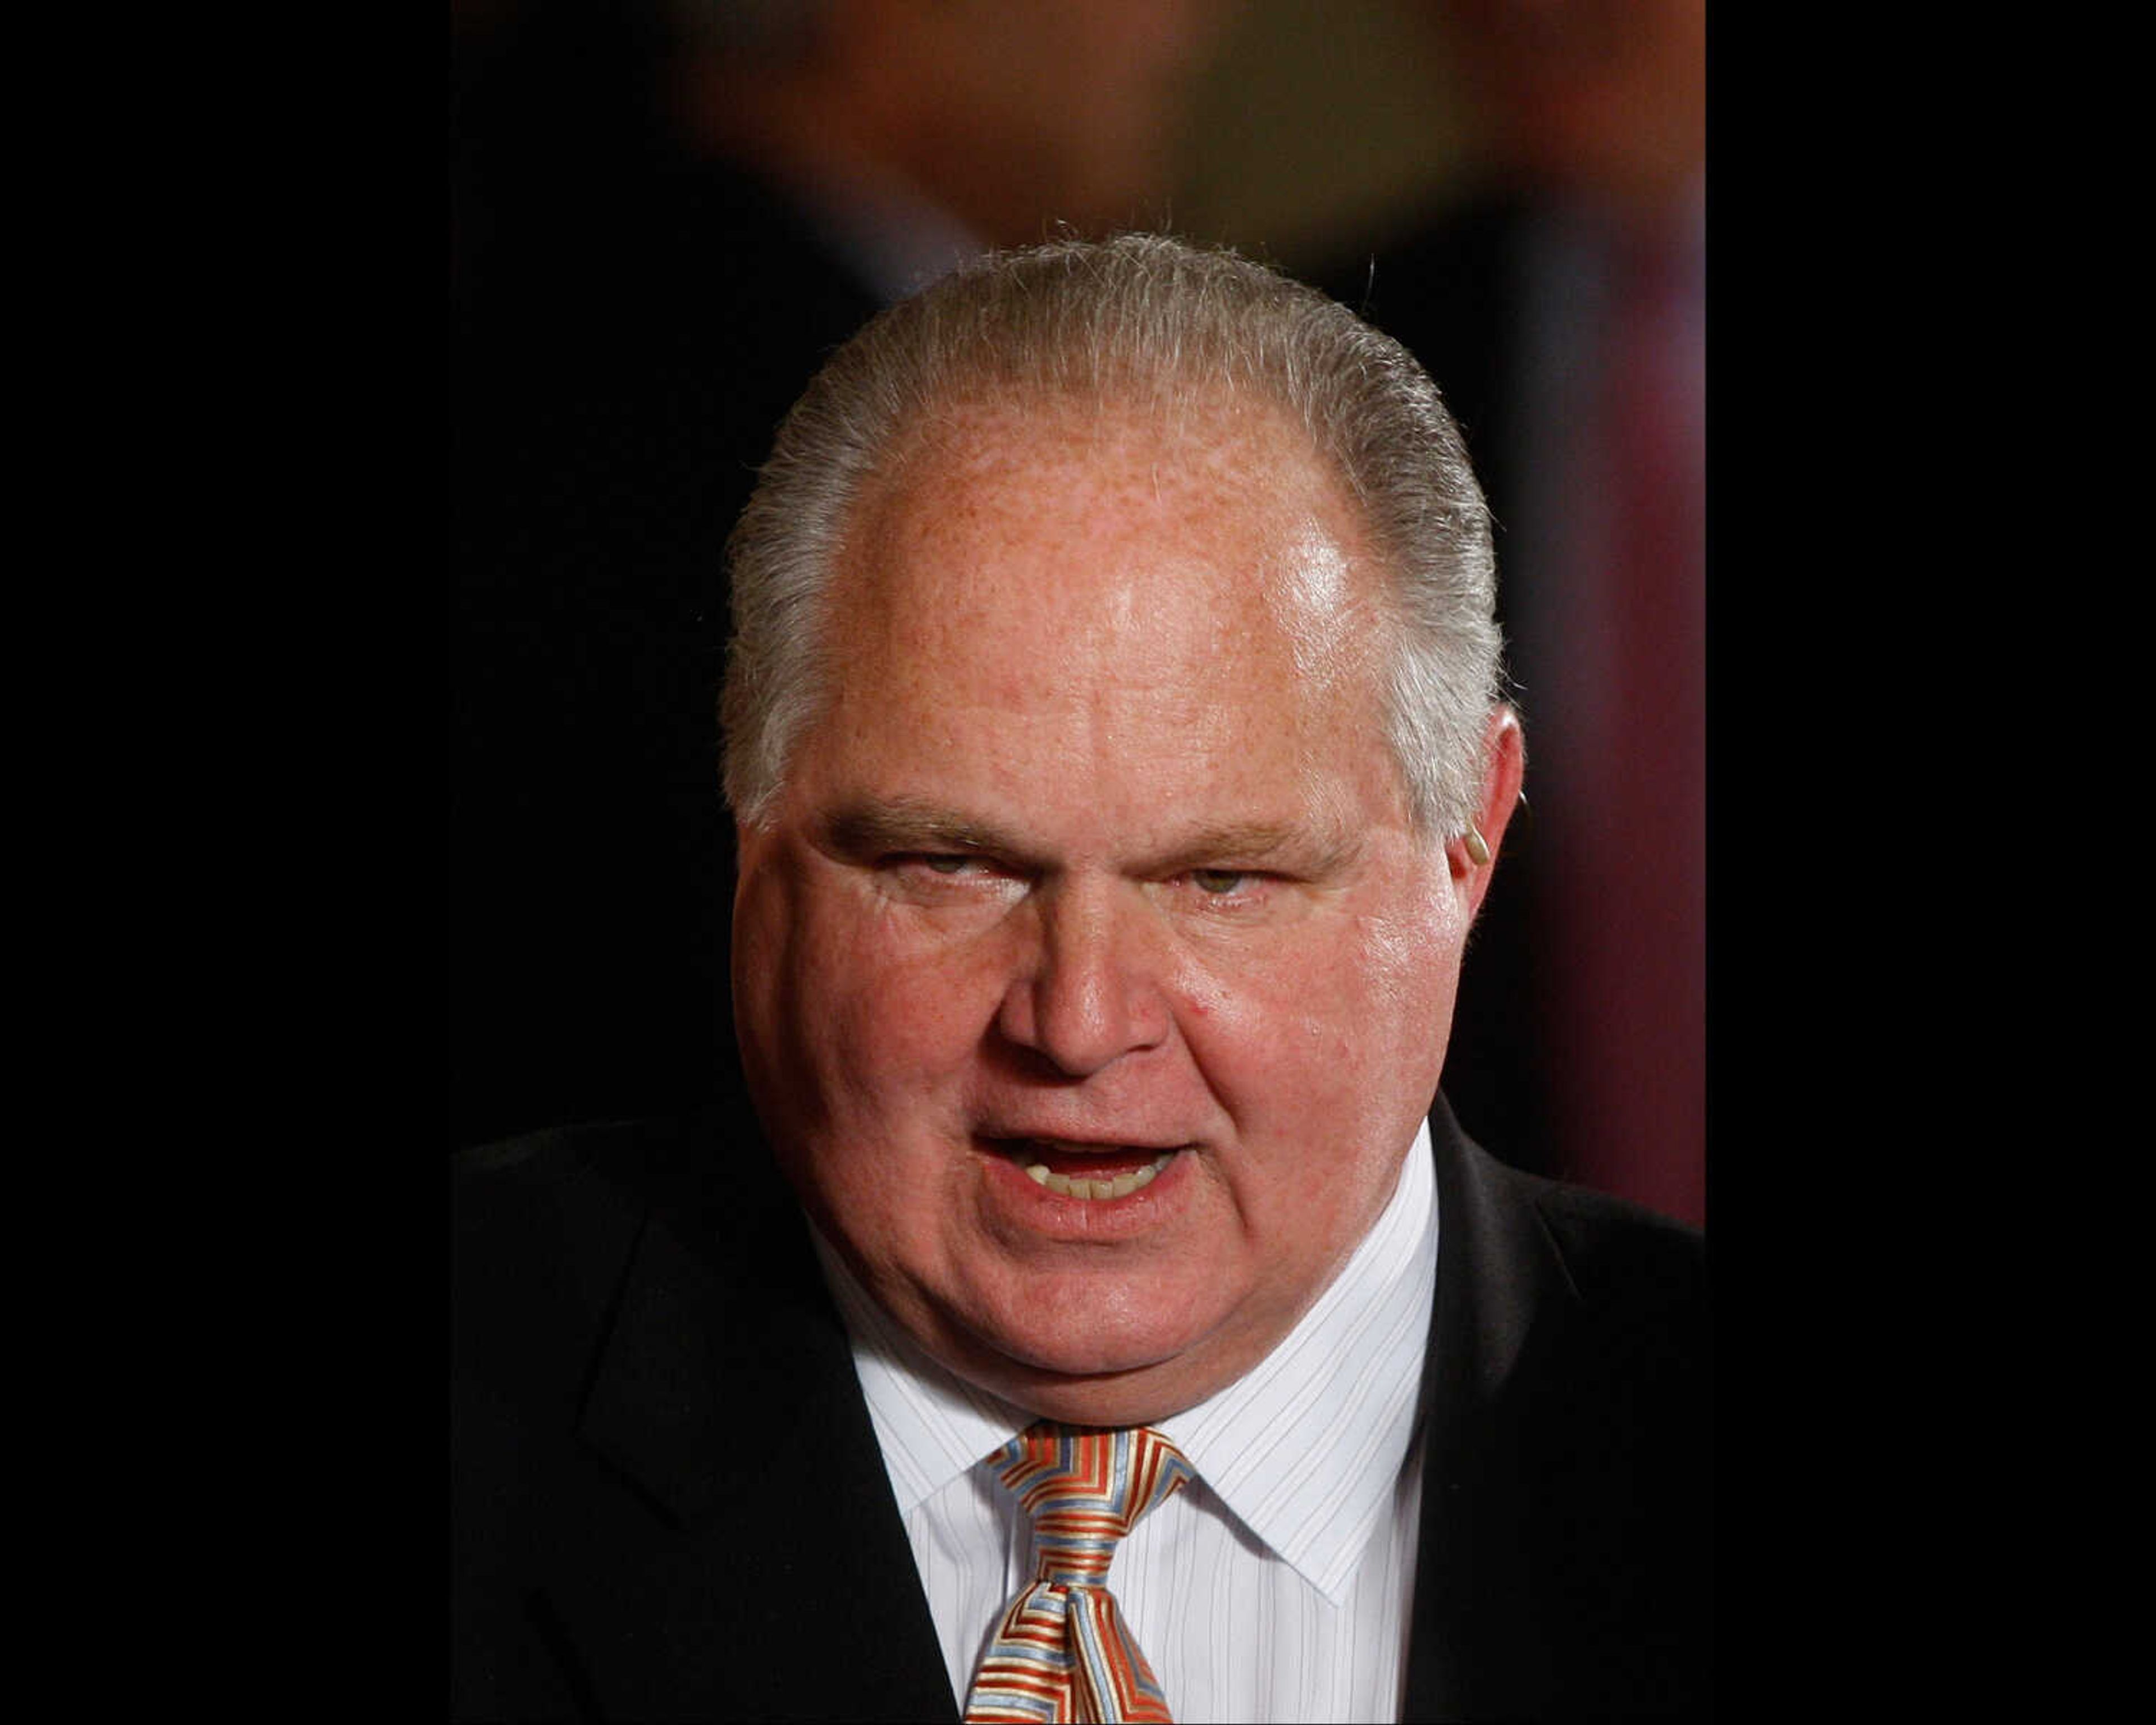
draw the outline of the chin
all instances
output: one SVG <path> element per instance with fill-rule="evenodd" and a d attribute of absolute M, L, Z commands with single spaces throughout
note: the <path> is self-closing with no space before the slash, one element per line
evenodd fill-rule
<path fill-rule="evenodd" d="M 1088 1338 L 1083 1341 L 1058 1338 L 1040 1346 L 1017 1345 L 998 1350 L 1022 1371 L 1047 1378 L 1090 1378 L 1129 1374 L 1160 1367 L 1178 1358 L 1180 1351 L 1173 1347 L 1116 1339 Z"/>
<path fill-rule="evenodd" d="M 1193 1339 L 1187 1335 L 1167 1334 L 1156 1322 L 1134 1327 L 1102 1322 L 1097 1311 L 1075 1305 L 1075 1321 L 999 1329 L 983 1333 L 979 1338 L 988 1352 L 1024 1372 L 1071 1377 L 1088 1377 L 1137 1372 L 1158 1366 L 1186 1353 Z"/>
<path fill-rule="evenodd" d="M 1132 1426 L 1158 1423 L 1205 1400 L 1236 1374 L 1203 1372 L 1199 1363 L 1173 1358 L 1145 1366 L 1088 1372 L 1065 1372 L 1004 1361 L 1002 1372 L 983 1382 L 983 1388 L 1034 1415 L 1075 1425 Z"/>
<path fill-rule="evenodd" d="M 1102 1323 L 1097 1307 L 1081 1321 L 975 1335 L 971 1358 L 950 1363 L 963 1375 L 1038 1414 L 1081 1423 L 1112 1425 L 1143 1423 L 1178 1411 L 1211 1394 L 1204 1331 L 1185 1319 L 1171 1328 L 1150 1312 L 1143 1324 Z M 1082 1303 L 1070 1308 L 1084 1313 Z"/>

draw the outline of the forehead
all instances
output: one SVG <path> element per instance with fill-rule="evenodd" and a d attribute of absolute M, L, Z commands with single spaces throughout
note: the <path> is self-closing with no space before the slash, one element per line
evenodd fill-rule
<path fill-rule="evenodd" d="M 1004 403 L 968 409 L 919 439 L 864 498 L 847 535 L 827 622 L 837 686 L 801 763 L 844 790 L 906 795 L 923 776 L 994 801 L 1024 800 L 1048 770 L 1105 818 L 1136 819 L 1177 799 L 1255 809 L 1310 792 L 1318 778 L 1366 776 L 1384 756 L 1375 708 L 1381 583 L 1345 492 L 1282 415 L 1227 400 L 1180 406 L 1174 418 L 1116 405 L 1026 411 Z"/>
<path fill-rule="evenodd" d="M 949 413 L 907 449 L 856 508 L 833 597 L 839 630 L 916 663 L 952 667 L 985 629 L 1017 617 L 1041 634 L 1095 647 L 1114 644 L 1130 665 L 1189 644 L 1175 630 L 1194 627 L 1223 652 L 1285 653 L 1292 669 L 1311 678 L 1337 673 L 1348 638 L 1370 634 L 1382 590 L 1354 508 L 1303 434 L 1276 410 L 1224 390 L 1163 410 L 1114 403 L 975 403 Z M 1132 627 L 1141 617 L 1151 619 L 1152 634 Z"/>

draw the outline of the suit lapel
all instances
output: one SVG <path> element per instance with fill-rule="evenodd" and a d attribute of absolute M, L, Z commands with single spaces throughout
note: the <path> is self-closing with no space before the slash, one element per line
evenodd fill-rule
<path fill-rule="evenodd" d="M 593 1520 L 588 1568 L 557 1577 L 558 1609 L 608 1717 L 928 1718 L 955 1717 L 956 1707 L 908 1543 L 859 1388 L 844 1330 L 824 1289 L 800 1214 L 753 1137 L 701 1158 L 728 1175 L 718 1202 L 654 1209 L 644 1225 L 586 1403 L 579 1435 L 633 1488 L 643 1512 Z"/>
<path fill-rule="evenodd" d="M 1440 1265 L 1422 1389 L 1426 1447 L 1409 1671 L 1403 1717 L 1409 1721 L 1483 1716 L 1473 1698 L 1490 1695 L 1492 1674 L 1535 1671 L 1544 1657 L 1533 1613 L 1512 1609 L 1526 1594 L 1503 1442 L 1491 1420 L 1539 1322 L 1570 1294 L 1560 1259 L 1512 1173 L 1466 1140 L 1441 1096 L 1430 1118 L 1440 1196 Z"/>
<path fill-rule="evenodd" d="M 1432 1119 L 1440 1193 L 1440 1271 L 1424 1382 L 1427 1441 L 1406 1718 L 1697 1717 L 1706 1707 L 1710 1640 L 1712 1425 L 1704 1259 L 1687 1230 L 1502 1166 L 1463 1139 L 1442 1104 Z"/>

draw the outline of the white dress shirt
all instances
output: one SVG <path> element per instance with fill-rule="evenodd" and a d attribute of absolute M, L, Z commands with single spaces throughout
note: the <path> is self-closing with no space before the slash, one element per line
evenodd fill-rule
<path fill-rule="evenodd" d="M 1180 1721 L 1389 1721 L 1397 1718 L 1404 1686 L 1422 1477 L 1416 1405 L 1435 1287 L 1439 1219 L 1427 1125 L 1419 1132 L 1390 1201 L 1343 1270 L 1285 1339 L 1249 1374 L 1206 1401 L 1156 1424 L 1194 1465 L 1198 1478 L 1142 1520 L 1116 1552 L 1106 1583 Z M 853 1340 L 855 1364 L 962 1710 L 975 1666 L 1004 1607 L 1033 1575 L 1029 1520 L 986 1461 L 1032 1417 L 947 1373 L 895 1328 L 819 1237 L 816 1245 Z"/>

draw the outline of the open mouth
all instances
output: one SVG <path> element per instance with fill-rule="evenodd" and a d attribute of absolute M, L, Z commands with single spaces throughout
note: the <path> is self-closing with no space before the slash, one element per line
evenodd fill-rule
<path fill-rule="evenodd" d="M 1124 1198 L 1149 1184 L 1182 1153 L 1179 1148 L 1156 1151 L 1143 1147 L 1111 1145 L 1075 1145 L 1053 1140 L 1024 1138 L 1002 1141 L 997 1147 L 1038 1184 L 1059 1195 L 1091 1201 Z"/>

